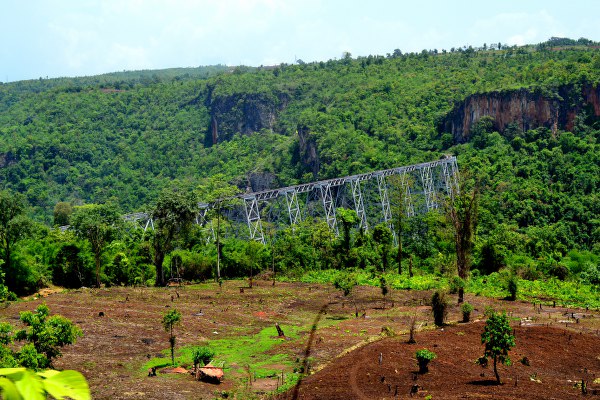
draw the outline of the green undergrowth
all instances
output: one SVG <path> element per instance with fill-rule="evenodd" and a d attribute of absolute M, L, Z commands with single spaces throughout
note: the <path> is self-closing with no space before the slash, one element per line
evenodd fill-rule
<path fill-rule="evenodd" d="M 562 281 L 555 278 L 541 279 L 532 281 L 517 278 L 518 286 L 517 298 L 521 300 L 552 303 L 554 300 L 559 305 L 574 307 L 581 307 L 600 308 L 600 292 L 598 286 L 575 281 Z M 386 281 L 391 288 L 398 290 L 423 290 L 446 289 L 450 287 L 449 278 L 420 272 L 412 277 L 407 274 L 388 273 L 384 274 Z M 507 283 L 508 273 L 503 272 L 486 275 L 479 275 L 475 274 L 467 281 L 466 292 L 480 296 L 496 298 L 504 298 L 508 296 Z M 301 276 L 300 281 L 307 283 L 332 284 L 340 274 L 350 273 L 354 275 L 359 285 L 380 286 L 380 278 L 371 272 L 362 270 L 315 270 L 307 272 Z"/>
<path fill-rule="evenodd" d="M 517 298 L 521 300 L 546 303 L 550 304 L 556 300 L 557 305 L 575 307 L 581 307 L 600 308 L 600 292 L 596 286 L 575 281 L 563 281 L 553 278 L 543 280 L 541 279 L 532 281 L 519 278 L 517 282 L 518 288 Z M 467 292 L 488 297 L 502 298 L 508 296 L 508 292 L 506 288 L 506 276 L 500 273 L 493 273 L 489 275 L 474 277 L 470 279 L 467 285 Z"/>
<path fill-rule="evenodd" d="M 330 269 L 326 270 L 316 270 L 308 271 L 300 277 L 300 281 L 306 283 L 312 283 L 329 284 L 333 283 L 340 274 L 349 273 L 354 274 L 359 285 L 379 286 L 380 282 L 379 276 L 369 271 L 361 270 L 355 270 L 351 271 L 345 270 L 335 270 Z M 407 274 L 399 275 L 395 273 L 386 273 L 384 275 L 389 286 L 395 289 L 427 290 L 434 289 L 448 284 L 445 279 L 432 274 L 416 275 L 410 278 Z"/>

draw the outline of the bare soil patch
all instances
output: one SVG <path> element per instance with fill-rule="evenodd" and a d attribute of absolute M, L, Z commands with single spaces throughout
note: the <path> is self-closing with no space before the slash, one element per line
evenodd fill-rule
<path fill-rule="evenodd" d="M 366 399 L 423 398 L 430 395 L 434 399 L 488 398 L 493 399 L 570 399 L 582 397 L 579 385 L 582 379 L 588 383 L 588 395 L 599 386 L 592 383 L 600 374 L 600 338 L 555 327 L 537 326 L 527 326 L 515 327 L 517 345 L 511 353 L 512 366 L 501 366 L 499 372 L 504 384 L 497 386 L 491 364 L 485 369 L 473 362 L 483 354 L 480 338 L 484 323 L 480 321 L 472 324 L 459 324 L 432 331 L 422 333 L 417 336 L 417 344 L 406 344 L 406 337 L 389 338 L 369 344 L 338 359 L 318 373 L 304 378 L 298 386 L 278 399 Z M 414 351 L 427 347 L 439 356 L 429 364 L 429 374 L 419 374 Z M 419 386 L 418 392 L 409 396 L 414 384 Z M 529 366 L 522 363 L 524 356 L 529 362 Z M 382 361 L 379 365 L 380 354 Z"/>
<path fill-rule="evenodd" d="M 505 384 L 499 387 L 488 383 L 493 379 L 492 369 L 485 370 L 472 362 L 484 352 L 479 337 L 483 327 L 483 321 L 466 324 L 457 323 L 462 317 L 457 305 L 451 308 L 448 320 L 453 324 L 441 330 L 433 328 L 428 301 L 432 293 L 417 291 L 391 291 L 385 307 L 378 287 L 356 287 L 351 299 L 344 297 L 330 286 L 298 283 L 277 283 L 274 288 L 270 282 L 255 281 L 252 289 L 238 290 L 244 282 L 225 282 L 222 289 L 215 283 L 192 286 L 164 288 L 126 288 L 90 289 L 47 293 L 46 297 L 14 303 L 0 310 L 0 319 L 16 324 L 19 311 L 34 309 L 44 301 L 53 313 L 64 315 L 82 328 L 84 335 L 77 343 L 64 349 L 64 355 L 55 363 L 59 369 L 78 369 L 88 378 L 94 399 L 195 399 L 273 397 L 269 393 L 281 384 L 276 376 L 252 379 L 252 365 L 225 365 L 225 380 L 219 385 L 195 381 L 191 374 L 160 374 L 150 378 L 144 364 L 151 358 L 164 357 L 166 367 L 170 361 L 168 336 L 161 324 L 162 314 L 174 306 L 183 314 L 182 323 L 176 327 L 177 347 L 202 344 L 217 339 L 254 335 L 267 327 L 276 345 L 266 352 L 282 356 L 273 368 L 286 377 L 303 376 L 301 383 L 279 398 L 326 399 L 393 398 L 398 385 L 398 398 L 407 398 L 417 368 L 413 352 L 425 346 L 439 355 L 430 365 L 430 374 L 419 376 L 416 383 L 423 388 L 416 394 L 417 398 L 431 394 L 434 398 L 557 399 L 579 397 L 581 392 L 573 385 L 584 378 L 593 390 L 593 381 L 600 376 L 600 317 L 597 311 L 534 306 L 528 303 L 467 296 L 467 300 L 474 305 L 473 320 L 481 319 L 486 306 L 507 311 L 514 319 L 518 345 L 511 353 L 514 366 L 500 368 Z M 416 337 L 417 345 L 405 344 L 411 317 L 416 317 L 420 329 Z M 299 333 L 290 340 L 277 339 L 276 322 L 286 334 L 294 328 Z M 384 326 L 400 335 L 381 339 Z M 518 362 L 524 357 L 529 359 L 530 367 Z"/>

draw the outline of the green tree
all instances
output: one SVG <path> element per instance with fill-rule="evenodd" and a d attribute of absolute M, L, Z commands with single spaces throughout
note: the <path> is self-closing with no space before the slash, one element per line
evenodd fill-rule
<path fill-rule="evenodd" d="M 171 351 L 172 365 L 175 365 L 174 360 L 174 350 L 176 342 L 176 338 L 174 334 L 174 326 L 180 323 L 181 319 L 181 313 L 176 310 L 177 309 L 172 309 L 163 315 L 162 323 L 165 330 L 170 335 L 169 339 L 170 347 Z"/>
<path fill-rule="evenodd" d="M 493 358 L 494 364 L 494 371 L 496 378 L 497 384 L 501 384 L 501 380 L 497 370 L 497 362 L 499 361 L 506 365 L 510 365 L 510 358 L 507 356 L 510 349 L 515 346 L 515 338 L 511 327 L 509 318 L 506 313 L 498 313 L 494 311 L 488 313 L 488 318 L 481 337 L 482 344 L 485 344 L 484 357 L 488 358 Z"/>
<path fill-rule="evenodd" d="M 382 223 L 375 226 L 373 230 L 373 239 L 377 245 L 381 258 L 382 264 L 382 268 L 383 272 L 387 271 L 389 264 L 389 257 L 393 240 L 392 231 L 384 224 Z"/>
<path fill-rule="evenodd" d="M 478 189 L 476 185 L 469 190 L 465 179 L 461 179 L 460 184 L 459 191 L 452 196 L 446 204 L 446 215 L 453 229 L 454 240 L 456 256 L 456 261 L 458 276 L 464 281 L 468 280 L 472 259 L 472 253 L 474 241 L 474 234 L 477 226 L 478 208 Z M 459 288 L 458 293 L 458 303 L 464 302 L 464 288 Z"/>
<path fill-rule="evenodd" d="M 82 336 L 82 331 L 68 319 L 60 315 L 49 316 L 49 308 L 44 304 L 37 306 L 35 311 L 25 311 L 20 313 L 20 319 L 27 327 L 16 332 L 14 336 L 15 340 L 21 341 L 25 341 L 29 344 L 33 345 L 33 349 L 24 345 L 17 357 L 23 361 L 21 365 L 28 368 L 39 369 L 52 368 L 53 360 L 61 355 L 61 348 L 66 345 L 75 343 L 78 337 Z M 30 353 L 29 357 L 22 357 L 26 353 Z M 35 350 L 36 354 L 30 351 Z"/>
<path fill-rule="evenodd" d="M 217 221 L 216 233 L 215 237 L 217 252 L 217 263 L 216 280 L 221 279 L 221 269 L 220 267 L 222 255 L 221 238 L 221 215 L 222 209 L 236 203 L 235 195 L 239 193 L 239 189 L 235 186 L 228 183 L 224 174 L 220 173 L 207 178 L 198 186 L 197 191 L 198 199 L 203 202 L 208 203 L 213 205 L 207 218 L 216 217 Z"/>
<path fill-rule="evenodd" d="M 156 286 L 162 286 L 166 285 L 163 268 L 163 264 L 166 254 L 174 249 L 175 241 L 185 235 L 190 228 L 199 210 L 195 194 L 190 191 L 186 191 L 175 189 L 165 189 L 161 194 L 152 212 L 152 217 L 155 229 L 152 239 L 152 245 L 154 253 L 154 263 L 156 270 Z"/>
<path fill-rule="evenodd" d="M 13 249 L 16 243 L 28 235 L 31 228 L 31 220 L 25 216 L 27 209 L 27 203 L 24 195 L 7 190 L 0 191 L 0 244 L 2 252 L 2 267 L 4 272 L 8 271 L 12 271 L 11 258 Z"/>
<path fill-rule="evenodd" d="M 342 227 L 342 231 L 341 244 L 339 252 L 341 263 L 343 267 L 351 267 L 348 263 L 350 259 L 350 253 L 352 240 L 351 239 L 351 228 L 357 224 L 359 220 L 356 211 L 348 209 L 342 208 L 336 208 L 337 221 L 341 223 Z"/>
<path fill-rule="evenodd" d="M 57 202 L 54 208 L 53 217 L 53 221 L 54 226 L 65 226 L 70 224 L 70 217 L 73 211 L 73 208 L 71 204 L 67 202 Z"/>
<path fill-rule="evenodd" d="M 96 271 L 96 286 L 100 287 L 101 258 L 104 251 L 108 244 L 117 237 L 123 224 L 123 221 L 115 205 L 109 204 L 90 204 L 76 207 L 71 219 L 71 225 L 75 231 L 77 236 L 89 242 L 94 256 Z"/>

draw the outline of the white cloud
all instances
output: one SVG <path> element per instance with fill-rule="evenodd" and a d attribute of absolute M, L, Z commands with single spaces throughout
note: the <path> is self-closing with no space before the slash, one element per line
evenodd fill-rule
<path fill-rule="evenodd" d="M 0 77 L 10 76 L 11 80 L 33 78 L 40 76 L 86 75 L 117 70 L 220 64 L 268 65 L 293 62 L 297 58 L 309 62 L 341 57 L 343 52 L 348 51 L 354 56 L 383 55 L 397 48 L 404 52 L 501 42 L 511 44 L 538 43 L 552 36 L 582 37 L 600 41 L 600 2 L 588 2 L 585 13 L 562 0 L 508 0 L 475 6 L 469 1 L 444 2 L 429 0 L 414 2 L 394 2 L 385 0 L 225 0 L 40 0 L 12 3 L 10 13 L 0 14 L 0 37 L 9 38 L 1 47 Z"/>
<path fill-rule="evenodd" d="M 565 34 L 564 29 L 561 22 L 546 10 L 542 10 L 531 12 L 511 12 L 501 13 L 477 20 L 470 30 L 470 40 L 475 42 L 477 45 L 490 41 L 494 42 L 499 41 L 506 44 L 513 45 L 520 45 L 538 43 L 546 40 L 552 36 L 560 36 Z M 479 38 L 479 43 L 475 41 Z"/>

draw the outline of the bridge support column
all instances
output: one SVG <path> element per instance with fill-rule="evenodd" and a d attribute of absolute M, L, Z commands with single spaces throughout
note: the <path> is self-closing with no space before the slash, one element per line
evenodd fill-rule
<path fill-rule="evenodd" d="M 385 176 L 382 174 L 375 175 L 377 180 L 383 217 L 384 221 L 392 233 L 394 245 L 397 246 L 398 240 L 394 227 L 392 219 L 392 214 L 391 209 Z"/>
<path fill-rule="evenodd" d="M 432 171 L 431 166 L 427 165 L 420 168 L 420 175 L 424 193 L 426 202 L 427 212 L 438 208 L 437 202 Z"/>
<path fill-rule="evenodd" d="M 325 212 L 326 221 L 329 227 L 338 235 L 336 216 L 335 209 L 335 203 L 331 191 L 331 182 L 323 182 L 319 187 L 322 201 Z"/>
<path fill-rule="evenodd" d="M 458 186 L 458 167 L 456 162 L 456 158 L 453 158 L 442 164 L 442 176 L 446 191 L 447 195 L 451 198 L 453 198 L 455 194 L 458 194 L 459 187 Z"/>
<path fill-rule="evenodd" d="M 286 203 L 290 220 L 290 224 L 292 225 L 292 229 L 294 229 L 294 226 L 298 224 L 301 220 L 301 214 L 297 196 L 298 196 L 297 190 L 294 189 L 287 191 L 286 190 L 285 195 Z"/>
<path fill-rule="evenodd" d="M 359 219 L 359 227 L 364 229 L 365 231 L 368 230 L 368 225 L 365 211 L 360 183 L 360 179 L 354 179 L 350 181 L 351 184 L 353 200 L 354 200 L 355 210 Z"/>
<path fill-rule="evenodd" d="M 199 211 L 196 217 L 195 222 L 196 224 L 202 226 L 203 230 L 207 232 L 206 241 L 207 245 L 211 240 L 215 241 L 216 237 L 212 222 L 207 228 L 207 222 L 206 215 L 209 209 L 209 205 L 205 203 L 201 203 L 199 207 Z"/>
<path fill-rule="evenodd" d="M 258 203 L 256 196 L 247 196 L 249 197 L 244 197 L 244 201 L 247 221 L 248 226 L 251 240 L 255 240 L 260 242 L 264 244 L 265 243 Z"/>

